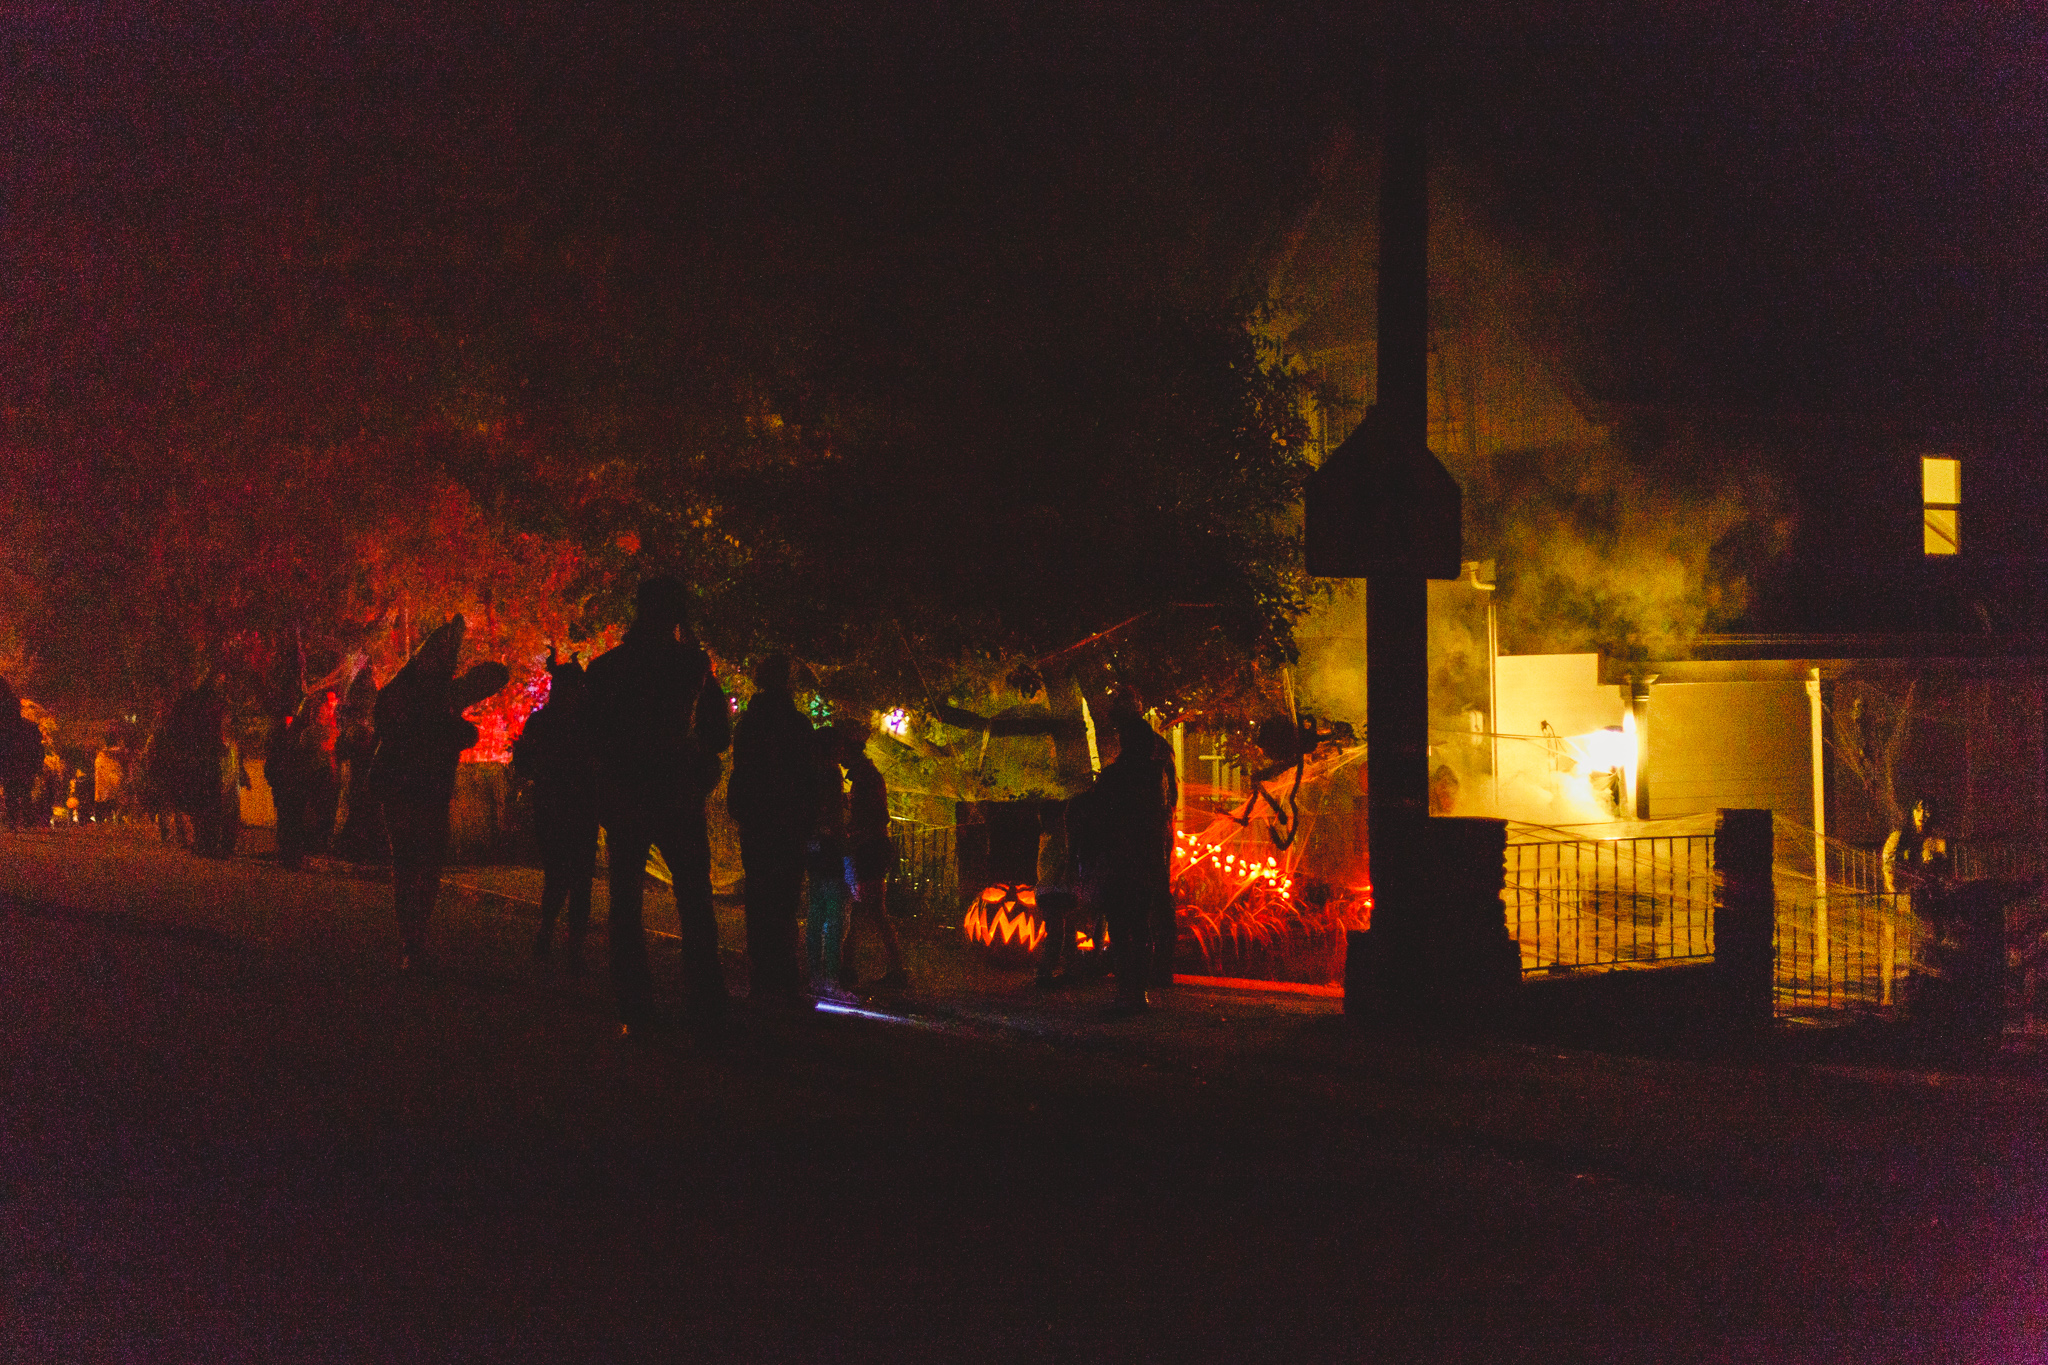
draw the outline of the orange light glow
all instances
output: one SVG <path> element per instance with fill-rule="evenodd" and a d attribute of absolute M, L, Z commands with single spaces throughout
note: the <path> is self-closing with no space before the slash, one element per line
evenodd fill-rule
<path fill-rule="evenodd" d="M 994 885 L 984 889 L 967 912 L 962 928 L 969 941 L 1005 956 L 1031 955 L 1037 952 L 1049 932 L 1044 921 L 1035 911 L 1035 890 L 1029 886 Z"/>

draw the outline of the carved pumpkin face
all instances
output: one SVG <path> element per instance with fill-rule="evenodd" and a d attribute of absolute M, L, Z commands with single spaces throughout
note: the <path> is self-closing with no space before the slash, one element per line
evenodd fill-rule
<path fill-rule="evenodd" d="M 970 941 L 984 947 L 991 963 L 1012 966 L 1029 966 L 1047 934 L 1047 926 L 1037 912 L 1034 888 L 1026 885 L 999 884 L 986 887 L 970 905 L 962 928 Z"/>

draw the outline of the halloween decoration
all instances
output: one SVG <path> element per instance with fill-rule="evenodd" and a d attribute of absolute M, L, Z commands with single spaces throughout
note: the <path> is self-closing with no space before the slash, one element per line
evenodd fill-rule
<path fill-rule="evenodd" d="M 962 928 L 969 940 L 985 948 L 991 964 L 1018 967 L 1030 966 L 1048 931 L 1045 923 L 1037 912 L 1034 888 L 1028 885 L 1000 884 L 986 887 L 970 905 Z"/>
<path fill-rule="evenodd" d="M 1200 974 L 1322 984 L 1341 980 L 1348 932 L 1370 927 L 1373 901 L 1369 885 L 1338 887 L 1320 884 L 1297 889 L 1293 872 L 1249 838 L 1230 829 L 1227 816 L 1211 825 L 1211 833 L 1176 832 L 1172 875 L 1179 931 L 1178 960 L 1197 965 Z"/>

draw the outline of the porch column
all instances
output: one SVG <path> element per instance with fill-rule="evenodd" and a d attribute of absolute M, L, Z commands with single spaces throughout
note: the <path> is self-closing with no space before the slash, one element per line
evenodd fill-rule
<path fill-rule="evenodd" d="M 1827 877 L 1823 717 L 1820 668 L 1810 668 L 1806 685 L 1810 716 L 1810 741 L 1815 870 L 1814 928 L 1816 969 L 1825 973 L 1830 969 L 1829 920 Z"/>
<path fill-rule="evenodd" d="M 1629 675 L 1627 686 L 1627 697 L 1635 733 L 1634 777 L 1633 788 L 1629 795 L 1633 813 L 1636 819 L 1649 819 L 1651 810 L 1649 758 L 1650 748 L 1649 709 L 1650 687 L 1658 674 Z"/>

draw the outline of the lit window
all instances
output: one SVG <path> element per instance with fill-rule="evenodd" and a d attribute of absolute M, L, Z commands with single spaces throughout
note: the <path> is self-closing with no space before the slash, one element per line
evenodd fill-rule
<path fill-rule="evenodd" d="M 1951 457 L 1922 457 L 1923 505 L 1923 550 L 1927 556 L 1958 554 L 1959 549 L 1960 461 Z"/>

